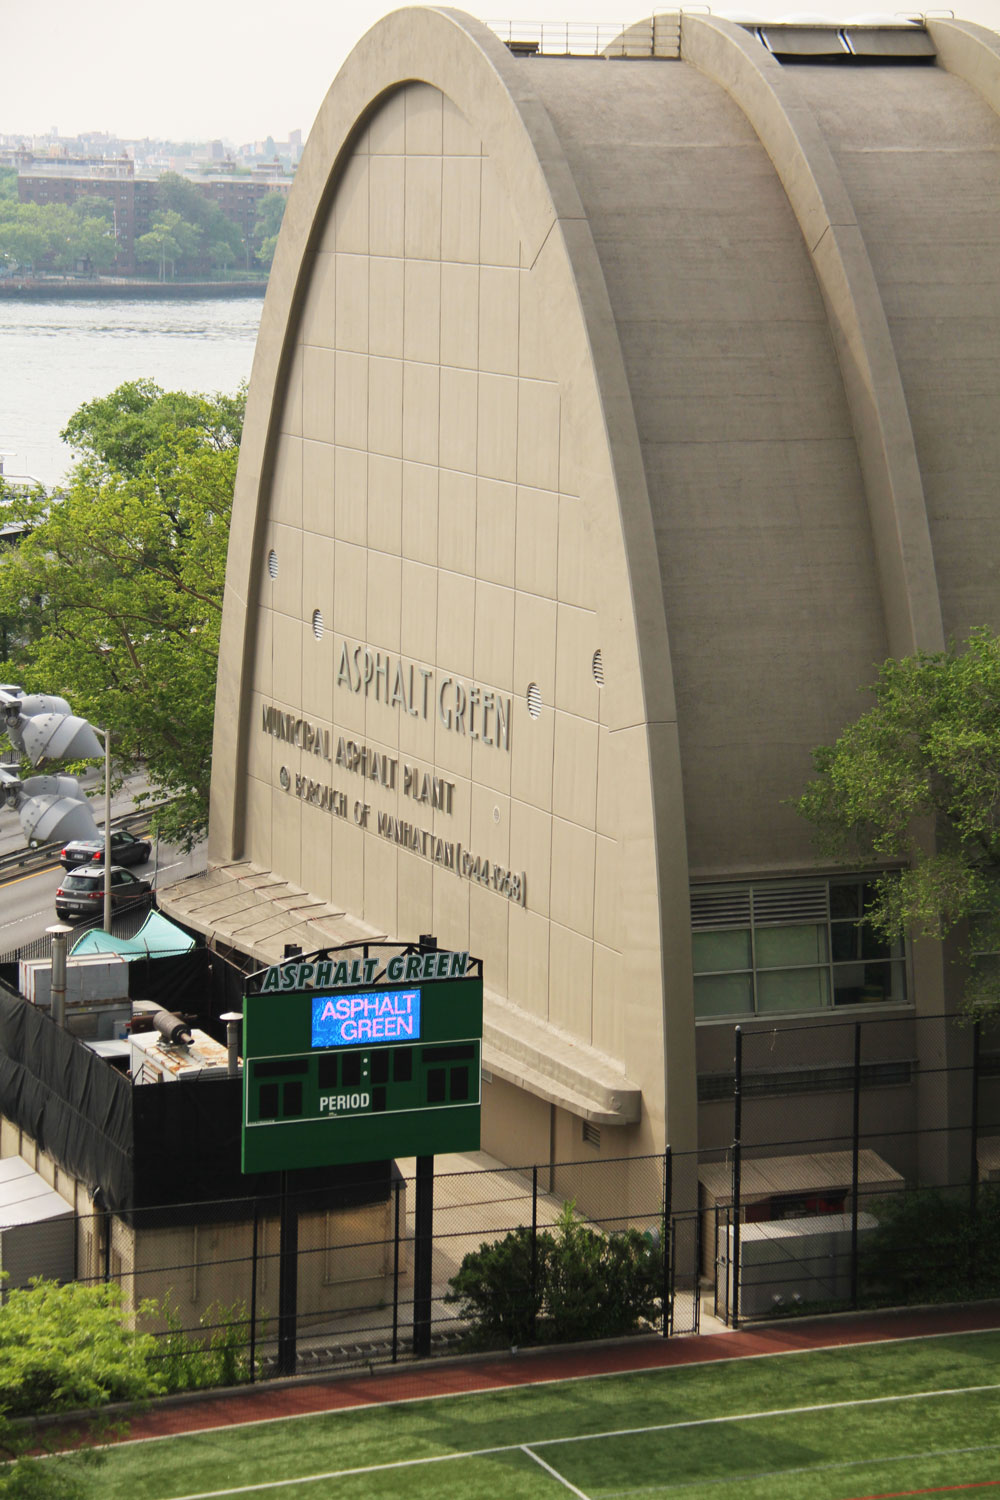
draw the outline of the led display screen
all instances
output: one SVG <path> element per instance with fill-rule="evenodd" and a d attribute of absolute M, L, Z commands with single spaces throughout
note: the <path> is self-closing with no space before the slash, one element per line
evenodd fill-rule
<path fill-rule="evenodd" d="M 420 1038 L 421 992 L 418 988 L 394 991 L 379 990 L 367 993 L 344 995 L 318 995 L 311 997 L 311 1048 L 325 1048 L 397 1041 L 415 1041 Z"/>

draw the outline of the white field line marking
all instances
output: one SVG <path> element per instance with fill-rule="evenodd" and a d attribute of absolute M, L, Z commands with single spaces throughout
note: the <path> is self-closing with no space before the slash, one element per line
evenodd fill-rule
<path fill-rule="evenodd" d="M 895 1404 L 903 1402 L 999 1391 L 1000 1382 L 988 1385 L 892 1395 L 698 1419 L 530 1441 L 530 1448 L 537 1448 L 668 1432 L 857 1408 Z M 260 1492 L 340 1478 L 520 1451 L 525 1445 L 517 1443 L 351 1468 L 178 1496 L 163 1496 L 161 1500 L 219 1500 L 223 1497 Z"/>
<path fill-rule="evenodd" d="M 571 1483 L 554 1468 L 547 1463 L 527 1445 L 520 1445 L 523 1452 L 546 1471 L 580 1500 L 589 1500 L 589 1497 Z"/>
<path fill-rule="evenodd" d="M 521 1445 L 511 1444 L 503 1446 L 436 1455 L 345 1469 L 252 1484 L 173 1497 L 169 1500 L 214 1500 L 218 1497 L 255 1493 L 286 1487 L 296 1486 L 336 1479 L 449 1462 L 463 1459 L 494 1455 L 518 1450 Z"/>
<path fill-rule="evenodd" d="M 596 1433 L 538 1440 L 533 1446 L 544 1447 L 602 1439 L 636 1436 L 665 1431 L 694 1429 L 705 1427 L 832 1411 L 988 1392 L 1000 1390 L 1000 1382 L 987 1385 L 906 1393 L 768 1410 L 759 1412 L 740 1413 Z"/>
<path fill-rule="evenodd" d="M 234 1430 L 326 1417 L 348 1416 L 370 1411 L 444 1400 L 451 1400 L 602 1380 L 624 1379 L 698 1368 L 712 1368 L 729 1364 L 750 1364 L 758 1360 L 774 1360 L 850 1350 L 878 1348 L 946 1338 L 963 1338 L 1000 1332 L 997 1327 L 911 1335 L 896 1339 L 873 1339 L 854 1343 L 823 1345 L 801 1349 L 770 1351 L 752 1355 L 732 1356 L 708 1360 L 690 1365 L 644 1367 L 636 1370 L 604 1371 L 575 1376 L 561 1376 L 515 1385 L 505 1383 L 434 1395 L 400 1397 L 390 1401 L 369 1401 L 339 1408 L 327 1408 L 301 1413 L 259 1418 L 244 1422 L 220 1423 L 213 1427 L 197 1428 L 183 1434 L 188 1439 Z M 127 1439 L 111 1444 L 100 1445 L 100 1450 L 150 1443 L 170 1441 L 182 1435 L 174 1432 Z"/>
<path fill-rule="evenodd" d="M 757 1471 L 719 1476 L 711 1480 L 696 1478 L 658 1486 L 663 1493 L 709 1483 L 719 1485 L 795 1475 L 838 1471 L 869 1466 L 876 1469 L 892 1464 L 974 1454 L 998 1450 L 1000 1443 L 963 1448 L 928 1450 L 923 1452 L 799 1466 L 775 1471 Z M 648 1486 L 615 1491 L 600 1491 L 602 1500 L 623 1500 L 626 1496 L 648 1494 Z"/>

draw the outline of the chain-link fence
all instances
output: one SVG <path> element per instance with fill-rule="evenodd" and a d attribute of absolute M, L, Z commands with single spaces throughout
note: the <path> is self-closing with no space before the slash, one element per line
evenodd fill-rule
<path fill-rule="evenodd" d="M 907 1016 L 732 1030 L 732 1067 L 699 1077 L 699 1095 L 718 1147 L 701 1152 L 702 1275 L 713 1288 L 713 1311 L 726 1321 L 871 1304 L 994 1294 L 1000 1287 L 990 1247 L 996 1211 L 994 1181 L 1000 1180 L 1000 1043 L 997 1031 L 946 1016 Z M 905 1247 L 913 1246 L 915 1265 L 909 1265 Z"/>
<path fill-rule="evenodd" d="M 294 1192 L 284 1182 L 275 1194 L 119 1214 L 102 1211 L 49 1224 L 33 1237 L 32 1261 L 57 1278 L 120 1285 L 126 1310 L 156 1336 L 171 1383 L 181 1386 L 333 1367 L 365 1367 L 469 1348 L 602 1335 L 617 1311 L 622 1327 L 666 1334 L 675 1330 L 672 1313 L 677 1263 L 663 1227 L 669 1224 L 670 1156 L 428 1173 L 419 1161 L 368 1184 L 355 1184 L 355 1206 L 346 1208 L 315 1192 Z M 516 1278 L 517 1338 L 508 1338 L 497 1307 L 511 1298 L 479 1262 L 499 1245 L 508 1249 L 501 1269 Z M 683 1328 L 697 1326 L 691 1265 L 681 1274 L 688 1293 Z M 562 1178 L 575 1184 L 579 1201 L 569 1201 L 552 1189 Z M 620 1181 L 631 1174 L 631 1211 L 623 1213 Z M 455 1278 L 472 1262 L 465 1296 L 454 1292 Z M 557 1302 L 564 1320 L 552 1319 Z"/>
<path fill-rule="evenodd" d="M 727 1323 L 833 1308 L 1000 1295 L 1000 1031 L 942 1016 L 906 1016 L 714 1029 L 699 1069 L 700 1152 L 455 1170 L 429 1159 L 323 1173 L 241 1179 L 236 1167 L 194 1202 L 198 1140 L 225 1132 L 237 1079 L 198 1087 L 129 1089 L 123 1080 L 101 1105 L 106 1156 L 108 1111 L 132 1101 L 121 1139 L 137 1153 L 88 1213 L 54 1213 L 51 1223 L 0 1228 L 3 1262 L 14 1286 L 31 1274 L 120 1285 L 126 1307 L 154 1332 L 174 1382 L 245 1378 L 334 1366 L 364 1367 L 442 1352 L 594 1337 L 635 1329 L 667 1334 L 696 1331 L 711 1314 Z M 22 1131 L 44 1103 L 46 1148 L 59 1160 L 79 1146 L 78 1180 L 91 1159 L 53 1085 L 45 1095 L 22 1089 Z M 52 1031 L 54 1076 L 65 1082 L 67 1037 Z M 92 1101 L 101 1073 L 78 1078 L 69 1092 Z M 42 1035 L 21 1039 L 37 1065 Z M 14 1060 L 19 1042 L 8 1025 L 7 1054 Z M 0 1168 L 18 1170 L 8 1148 Z"/>

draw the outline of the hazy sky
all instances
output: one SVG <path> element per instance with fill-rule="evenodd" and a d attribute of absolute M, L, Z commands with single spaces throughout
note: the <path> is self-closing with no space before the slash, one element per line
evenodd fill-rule
<path fill-rule="evenodd" d="M 353 44 L 393 5 L 374 0 L 241 0 L 169 0 L 156 6 L 136 0 L 101 0 L 87 7 L 78 0 L 0 0 L 0 34 L 4 42 L 0 81 L 0 133 L 40 133 L 54 126 L 64 135 L 101 129 L 127 138 L 149 136 L 178 140 L 225 138 L 237 144 L 271 135 L 280 140 L 297 127 L 306 135 L 327 89 Z M 651 11 L 601 0 L 562 0 L 571 20 L 632 21 Z M 957 15 L 1000 30 L 1000 0 L 954 0 Z M 806 5 L 770 0 L 732 0 L 744 12 L 775 17 L 805 13 Z M 824 0 L 810 17 L 845 19 L 865 12 L 865 0 Z M 518 19 L 553 20 L 552 0 L 518 0 L 510 14 Z M 502 10 L 489 10 L 483 19 L 506 18 Z"/>

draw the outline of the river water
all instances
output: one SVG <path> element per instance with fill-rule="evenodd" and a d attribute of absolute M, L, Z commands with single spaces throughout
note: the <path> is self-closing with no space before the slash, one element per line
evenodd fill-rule
<path fill-rule="evenodd" d="M 28 474 L 50 486 L 61 480 L 73 457 L 58 435 L 70 416 L 82 403 L 107 394 L 125 381 L 148 376 L 164 388 L 204 392 L 233 391 L 239 382 L 249 377 L 263 300 L 259 297 L 182 300 L 32 300 L 0 299 L 0 450 L 7 474 Z"/>

